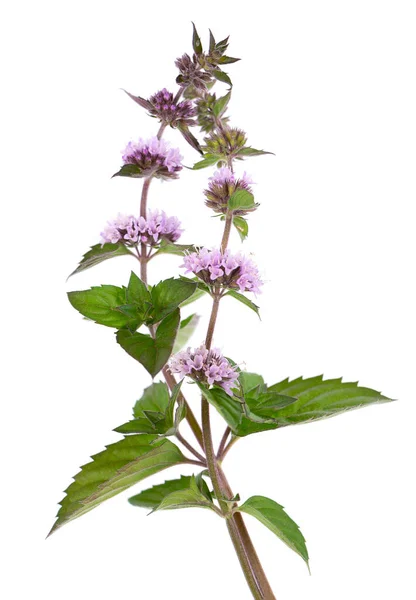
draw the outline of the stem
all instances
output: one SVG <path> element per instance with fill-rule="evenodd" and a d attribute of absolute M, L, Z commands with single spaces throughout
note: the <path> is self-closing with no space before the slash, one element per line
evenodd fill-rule
<path fill-rule="evenodd" d="M 210 409 L 209 404 L 205 397 L 202 397 L 201 410 L 203 440 L 208 470 L 217 500 L 224 515 L 227 519 L 227 527 L 248 585 L 255 600 L 276 600 L 256 552 L 240 512 L 231 513 L 229 503 L 223 499 L 231 500 L 234 496 L 215 454 L 213 445 L 210 420 Z M 215 290 L 211 314 L 206 337 L 206 349 L 211 348 L 218 312 L 221 295 L 219 290 Z M 232 212 L 228 211 L 226 215 L 225 225 L 221 245 L 222 253 L 226 250 L 229 239 L 232 221 Z"/>
<path fill-rule="evenodd" d="M 225 225 L 222 239 L 221 244 L 221 252 L 224 252 L 226 250 L 229 240 L 231 229 L 233 219 L 233 215 L 232 211 L 227 211 L 225 221 Z"/>
<path fill-rule="evenodd" d="M 202 432 L 198 422 L 195 417 L 191 409 L 185 399 L 181 392 L 180 396 L 183 400 L 186 406 L 186 418 L 199 444 L 203 448 Z M 149 260 L 146 244 L 142 242 L 141 246 L 140 257 L 140 279 L 147 285 L 147 264 Z M 150 176 L 144 180 L 141 197 L 140 208 L 140 216 L 146 218 L 147 208 L 148 192 L 152 177 Z M 167 366 L 165 365 L 162 372 L 171 391 L 176 384 L 176 380 L 169 370 Z M 162 124 L 157 135 L 160 140 L 166 125 Z M 177 100 L 180 96 L 182 91 L 180 90 L 176 96 Z"/>
<path fill-rule="evenodd" d="M 204 457 L 196 451 L 190 443 L 181 435 L 179 431 L 177 431 L 176 434 L 177 439 L 205 466 L 206 466 L 206 461 Z"/>
<path fill-rule="evenodd" d="M 218 460 L 221 462 L 224 460 L 229 451 L 232 447 L 238 440 L 240 438 L 236 437 L 232 437 L 228 444 L 218 456 Z"/>
<path fill-rule="evenodd" d="M 224 433 L 219 446 L 217 453 L 217 458 L 220 459 L 223 453 L 229 436 L 231 432 L 230 428 L 227 426 Z"/>
<path fill-rule="evenodd" d="M 184 397 L 181 391 L 178 396 L 184 403 L 186 407 L 186 418 L 190 427 L 198 442 L 202 449 L 204 449 L 204 446 L 201 428 L 191 408 Z M 169 368 L 165 365 L 162 370 L 162 372 L 169 387 L 171 391 L 172 391 L 176 384 L 176 380 L 173 374 L 169 370 Z"/>

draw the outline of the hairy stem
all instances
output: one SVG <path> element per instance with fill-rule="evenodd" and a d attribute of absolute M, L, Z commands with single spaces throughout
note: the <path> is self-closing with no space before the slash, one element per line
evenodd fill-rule
<path fill-rule="evenodd" d="M 177 439 L 205 466 L 206 466 L 206 461 L 204 457 L 196 450 L 193 447 L 180 433 L 181 432 L 177 431 L 176 434 Z"/>
<path fill-rule="evenodd" d="M 217 458 L 220 460 L 226 446 L 227 441 L 229 436 L 231 432 L 230 428 L 227 426 L 224 433 L 217 451 Z"/>
<path fill-rule="evenodd" d="M 227 211 L 225 219 L 225 225 L 222 239 L 221 244 L 221 250 L 223 253 L 226 249 L 228 245 L 231 229 L 233 219 L 233 215 L 232 211 Z"/>

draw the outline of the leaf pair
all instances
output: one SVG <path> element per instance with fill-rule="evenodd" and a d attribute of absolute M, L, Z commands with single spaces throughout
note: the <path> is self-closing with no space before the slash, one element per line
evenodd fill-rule
<path fill-rule="evenodd" d="M 185 416 L 184 407 L 180 402 L 175 416 L 174 410 L 179 394 L 182 382 L 176 385 L 171 394 L 165 382 L 152 383 L 153 384 L 145 389 L 143 395 L 136 403 L 133 410 L 134 419 L 116 428 L 115 431 L 124 434 L 149 433 L 157 433 L 161 435 L 174 435 L 178 427 L 180 422 Z"/>
<path fill-rule="evenodd" d="M 205 397 L 218 411 L 226 421 L 234 435 L 241 437 L 263 431 L 271 430 L 294 424 L 318 420 L 375 403 L 387 402 L 392 400 L 371 389 L 359 386 L 355 383 L 344 382 L 340 379 L 324 380 L 322 376 L 304 379 L 300 378 L 291 381 L 287 379 L 270 387 L 266 386 L 262 377 L 258 374 L 241 372 L 239 379 L 242 393 L 242 398 L 228 396 L 220 387 L 210 389 L 200 386 Z"/>

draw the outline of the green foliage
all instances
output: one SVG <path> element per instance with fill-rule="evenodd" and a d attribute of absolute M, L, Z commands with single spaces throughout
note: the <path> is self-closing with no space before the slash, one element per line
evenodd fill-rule
<path fill-rule="evenodd" d="M 201 55 L 203 51 L 202 44 L 194 23 L 192 23 L 193 27 L 193 34 L 192 43 L 194 52 L 198 55 Z"/>
<path fill-rule="evenodd" d="M 259 206 L 254 201 L 254 197 L 252 193 L 251 193 L 246 190 L 242 189 L 236 191 L 231 195 L 229 199 L 228 204 L 229 209 L 234 210 L 251 210 Z"/>
<path fill-rule="evenodd" d="M 160 282 L 152 288 L 151 293 L 152 304 L 153 306 L 151 323 L 156 323 L 172 312 L 181 304 L 187 300 L 196 291 L 197 283 L 189 279 L 177 279 L 171 278 Z"/>
<path fill-rule="evenodd" d="M 251 157 L 269 154 L 274 154 L 274 153 L 261 150 L 255 149 L 251 147 L 246 147 L 241 149 L 238 153 L 239 157 Z"/>
<path fill-rule="evenodd" d="M 372 389 L 359 386 L 357 382 L 342 382 L 342 378 L 327 380 L 323 380 L 323 375 L 305 379 L 301 377 L 291 381 L 287 379 L 268 388 L 269 390 L 297 398 L 296 403 L 281 410 L 278 416 L 278 426 L 282 427 L 288 425 L 318 420 L 343 413 L 347 411 L 377 403 L 388 402 L 392 400 Z"/>
<path fill-rule="evenodd" d="M 143 365 L 153 378 L 161 370 L 171 355 L 173 347 L 180 321 L 180 309 L 176 309 L 163 319 L 157 328 L 155 338 L 148 335 L 143 334 L 126 330 L 121 330 L 117 332 L 117 341 L 125 351 Z"/>
<path fill-rule="evenodd" d="M 212 110 L 215 116 L 215 117 L 220 118 L 222 117 L 226 110 L 229 102 L 231 98 L 231 91 L 224 95 L 224 96 L 217 99 L 216 100 L 213 106 Z"/>
<path fill-rule="evenodd" d="M 66 495 L 60 503 L 61 507 L 57 516 L 57 520 L 51 530 L 52 533 L 66 523 L 88 512 L 106 500 L 127 489 L 136 483 L 147 477 L 171 466 L 186 462 L 185 458 L 177 446 L 168 440 L 164 439 L 158 440 L 156 435 L 133 435 L 107 446 L 105 450 L 93 456 L 91 462 L 83 466 L 66 491 Z"/>
<path fill-rule="evenodd" d="M 165 383 L 159 382 L 153 384 L 145 389 L 142 396 L 136 403 L 133 410 L 134 419 L 116 428 L 115 431 L 123 434 L 138 433 L 157 433 L 162 434 L 173 433 L 174 425 L 174 405 L 176 400 L 175 396 L 170 396 L 169 389 Z"/>
<path fill-rule="evenodd" d="M 251 309 L 260 317 L 259 308 L 259 306 L 258 306 L 248 298 L 235 290 L 230 290 L 224 295 L 226 296 L 230 296 L 247 306 Z"/>
<path fill-rule="evenodd" d="M 115 173 L 112 177 L 120 176 L 125 177 L 136 178 L 140 178 L 144 177 L 142 169 L 137 165 L 133 164 L 124 164 L 120 169 L 119 171 Z"/>
<path fill-rule="evenodd" d="M 309 558 L 305 540 L 297 524 L 287 515 L 282 506 L 270 499 L 262 496 L 253 496 L 235 510 L 246 513 L 256 518 L 276 535 L 289 547 L 302 557 L 305 561 L 309 569 Z"/>
<path fill-rule="evenodd" d="M 197 170 L 212 166 L 217 164 L 222 158 L 221 156 L 214 154 L 206 153 L 208 154 L 204 154 L 204 158 L 200 161 L 194 164 L 193 166 L 193 170 Z"/>
<path fill-rule="evenodd" d="M 179 244 L 168 242 L 167 240 L 163 239 L 160 245 L 157 250 L 156 254 L 171 254 L 175 255 L 182 256 L 188 251 L 195 251 L 195 246 L 191 244 Z"/>
<path fill-rule="evenodd" d="M 322 376 L 304 380 L 300 378 L 291 382 L 287 380 L 269 387 L 264 382 L 260 375 L 241 372 L 239 378 L 241 389 L 241 396 L 230 397 L 222 388 L 215 386 L 210 390 L 200 384 L 201 390 L 205 397 L 218 411 L 226 421 L 234 435 L 241 437 L 255 433 L 280 428 L 288 425 L 321 419 L 374 403 L 387 402 L 391 400 L 368 388 L 358 387 L 356 383 L 342 383 L 341 379 L 323 381 Z"/>
<path fill-rule="evenodd" d="M 71 276 L 86 270 L 104 261 L 117 256 L 130 255 L 134 256 L 132 252 L 123 244 L 112 244 L 108 243 L 103 245 L 99 244 L 92 246 L 89 251 L 85 253 L 78 266 L 70 275 Z"/>
<path fill-rule="evenodd" d="M 191 476 L 181 476 L 181 479 L 166 481 L 162 485 L 157 485 L 136 495 L 128 500 L 132 505 L 144 508 L 150 508 L 153 512 L 159 510 L 174 509 L 196 507 L 215 509 L 210 492 L 202 477 L 193 475 Z"/>
<path fill-rule="evenodd" d="M 232 83 L 230 78 L 227 73 L 224 72 L 219 69 L 215 69 L 212 74 L 219 81 L 227 84 L 231 87 L 232 87 Z"/>
<path fill-rule="evenodd" d="M 175 342 L 173 350 L 174 354 L 182 349 L 187 343 L 193 334 L 198 324 L 200 319 L 199 315 L 195 314 L 192 314 L 183 320 L 181 322 Z"/>
<path fill-rule="evenodd" d="M 126 288 L 108 285 L 96 286 L 88 290 L 68 292 L 68 297 L 71 304 L 77 310 L 85 317 L 99 324 L 119 329 L 126 328 L 138 328 L 140 321 L 138 315 L 127 314 L 118 309 L 127 303 Z"/>
<path fill-rule="evenodd" d="M 248 224 L 246 219 L 240 216 L 234 216 L 233 219 L 233 224 L 237 231 L 239 235 L 242 242 L 244 242 L 248 235 L 249 229 Z"/>

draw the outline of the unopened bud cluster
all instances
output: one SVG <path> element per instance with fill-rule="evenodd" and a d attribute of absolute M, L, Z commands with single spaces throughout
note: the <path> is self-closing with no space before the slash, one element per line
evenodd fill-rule
<path fill-rule="evenodd" d="M 231 195 L 238 191 L 243 190 L 252 193 L 250 186 L 253 182 L 249 176 L 245 173 L 238 179 L 229 167 L 224 167 L 217 170 L 209 180 L 208 187 L 204 192 L 206 199 L 205 204 L 214 211 L 221 214 L 226 214 L 229 208 L 229 202 Z M 234 215 L 245 215 L 257 208 L 257 204 L 250 208 L 232 210 Z"/>
<path fill-rule="evenodd" d="M 240 150 L 244 148 L 247 141 L 246 134 L 242 129 L 226 127 L 221 130 L 211 132 L 210 135 L 204 138 L 205 145 L 203 148 L 204 152 L 216 155 L 229 157 L 236 156 Z"/>
<path fill-rule="evenodd" d="M 197 124 L 194 118 L 196 115 L 196 109 L 190 100 L 186 100 L 179 102 L 175 101 L 173 94 L 165 88 L 148 98 L 147 107 L 148 111 L 151 116 L 159 118 L 160 121 L 165 123 L 174 127 L 179 124 L 183 124 L 189 126 L 193 126 Z"/>

